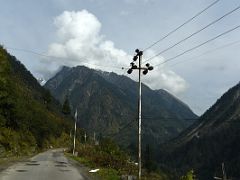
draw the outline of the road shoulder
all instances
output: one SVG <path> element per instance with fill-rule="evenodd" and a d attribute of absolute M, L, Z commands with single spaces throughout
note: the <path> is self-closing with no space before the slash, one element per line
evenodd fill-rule
<path fill-rule="evenodd" d="M 101 180 L 100 178 L 93 174 L 89 173 L 89 172 L 91 169 L 82 164 L 78 161 L 74 160 L 72 156 L 68 154 L 64 154 L 67 159 L 68 159 L 69 163 L 73 165 L 79 172 L 84 178 L 84 179 L 89 180 Z"/>
<path fill-rule="evenodd" d="M 34 155 L 28 156 L 12 157 L 0 158 L 0 172 L 4 171 L 5 170 L 11 166 L 17 163 L 26 161 L 28 160 L 36 154 L 32 154 Z"/>

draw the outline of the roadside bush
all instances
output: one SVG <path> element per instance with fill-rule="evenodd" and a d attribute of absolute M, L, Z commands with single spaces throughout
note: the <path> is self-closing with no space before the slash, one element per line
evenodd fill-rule
<path fill-rule="evenodd" d="M 14 155 L 18 156 L 24 154 L 22 155 L 27 155 L 35 151 L 36 143 L 35 139 L 33 136 L 30 132 L 24 132 L 26 133 L 21 132 L 17 132 L 8 128 L 0 128 L 0 144 L 5 151 L 5 155 L 6 153 L 9 155 Z M 3 151 L 2 154 L 3 156 Z"/>
<path fill-rule="evenodd" d="M 55 142 L 54 146 L 57 147 L 70 147 L 72 143 L 71 140 L 70 136 L 67 134 L 63 132 L 60 137 L 55 140 Z"/>
<path fill-rule="evenodd" d="M 122 170 L 127 168 L 125 167 L 129 165 L 128 161 L 129 157 L 127 156 L 125 152 L 121 151 L 119 147 L 112 141 L 108 139 L 104 139 L 100 144 L 99 146 L 83 144 L 77 147 L 78 155 L 80 157 L 84 157 L 88 159 L 96 165 L 96 166 L 101 167 L 112 168 L 118 170 Z"/>

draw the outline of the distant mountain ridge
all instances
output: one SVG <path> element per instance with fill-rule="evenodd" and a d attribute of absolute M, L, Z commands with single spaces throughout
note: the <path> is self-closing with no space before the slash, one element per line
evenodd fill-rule
<path fill-rule="evenodd" d="M 45 88 L 49 89 L 56 98 L 62 103 L 67 95 L 68 96 L 72 109 L 78 109 L 79 115 L 79 126 L 84 128 L 90 133 L 96 132 L 99 135 L 116 134 L 115 139 L 118 139 L 118 142 L 127 146 L 137 142 L 137 119 L 137 100 L 138 94 L 136 82 L 125 76 L 121 76 L 116 74 L 94 70 L 83 66 L 72 67 L 74 68 L 65 67 L 45 84 Z M 164 90 L 156 91 L 152 90 L 144 84 L 143 87 L 142 107 L 143 111 L 143 141 L 151 143 L 161 143 L 175 136 L 189 125 L 192 123 L 183 119 L 190 118 L 197 118 L 197 117 L 188 106 L 181 102 Z M 122 132 L 122 128 L 130 122 L 132 122 L 127 129 Z"/>
<path fill-rule="evenodd" d="M 186 171 L 190 169 L 195 169 L 200 179 L 211 179 L 218 174 L 221 174 L 221 163 L 224 162 L 226 167 L 227 174 L 233 179 L 240 179 L 240 147 L 239 143 L 240 139 L 240 82 L 237 85 L 231 88 L 208 110 L 191 126 L 170 142 L 161 147 L 163 151 L 159 157 L 161 163 L 165 163 L 174 168 L 178 168 L 179 170 Z"/>

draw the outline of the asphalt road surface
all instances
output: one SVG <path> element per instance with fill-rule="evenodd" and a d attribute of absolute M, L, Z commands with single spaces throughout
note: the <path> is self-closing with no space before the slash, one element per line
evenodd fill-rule
<path fill-rule="evenodd" d="M 77 168 L 76 168 L 72 165 L 70 163 L 64 156 L 62 150 L 58 149 L 60 150 L 50 150 L 46 152 L 38 154 L 38 155 L 32 158 L 28 161 L 18 163 L 1 172 L 0 173 L 0 180 L 85 180 L 83 176 L 80 173 Z"/>

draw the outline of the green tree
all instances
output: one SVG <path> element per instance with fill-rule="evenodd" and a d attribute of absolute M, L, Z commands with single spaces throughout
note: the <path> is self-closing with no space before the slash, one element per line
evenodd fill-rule
<path fill-rule="evenodd" d="M 65 100 L 63 104 L 62 109 L 63 114 L 67 115 L 71 114 L 71 110 L 69 101 L 67 96 L 66 95 Z"/>
<path fill-rule="evenodd" d="M 46 104 L 47 108 L 48 110 L 50 105 L 50 104 L 52 100 L 52 98 L 51 94 L 49 90 L 46 90 L 43 95 L 44 104 Z"/>
<path fill-rule="evenodd" d="M 6 119 L 0 114 L 0 127 L 4 127 L 6 123 Z"/>
<path fill-rule="evenodd" d="M 72 119 L 69 117 L 64 117 L 61 114 L 61 108 L 59 109 L 56 103 L 50 103 L 54 100 L 50 93 L 40 86 L 35 78 L 31 74 L 15 57 L 10 55 L 0 46 L 0 156 L 5 156 L 6 153 L 18 155 L 30 153 L 36 150 L 36 148 L 43 148 L 48 147 L 60 137 L 61 141 L 58 143 L 63 145 L 63 142 L 68 142 L 65 133 L 68 133 L 73 122 L 65 120 L 65 118 Z M 65 112 L 69 113 L 69 109 Z"/>
<path fill-rule="evenodd" d="M 157 166 L 156 168 L 156 164 L 153 159 L 153 151 L 148 143 L 146 146 L 144 158 L 144 163 L 145 161 L 144 165 L 148 173 L 152 172 L 152 171 L 156 170 Z"/>
<path fill-rule="evenodd" d="M 195 175 L 193 170 L 190 170 L 189 173 L 188 171 L 186 175 L 181 177 L 180 180 L 195 180 Z"/>

